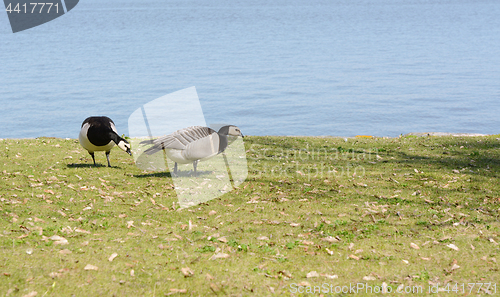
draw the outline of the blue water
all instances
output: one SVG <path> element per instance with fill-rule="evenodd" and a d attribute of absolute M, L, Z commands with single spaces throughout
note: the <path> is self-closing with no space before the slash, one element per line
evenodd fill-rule
<path fill-rule="evenodd" d="M 77 138 L 82 120 L 91 115 L 107 115 L 114 120 L 120 133 L 128 134 L 128 118 L 133 111 L 153 99 L 192 86 L 196 87 L 207 123 L 234 123 L 247 135 L 326 135 L 349 136 L 360 134 L 383 136 L 396 136 L 402 133 L 425 131 L 458 132 L 500 134 L 500 0 L 324 0 L 296 1 L 170 0 L 152 1 L 82 0 L 71 12 L 46 24 L 14 34 L 11 31 L 6 12 L 0 12 L 0 138 L 18 138 L 48 136 Z"/>

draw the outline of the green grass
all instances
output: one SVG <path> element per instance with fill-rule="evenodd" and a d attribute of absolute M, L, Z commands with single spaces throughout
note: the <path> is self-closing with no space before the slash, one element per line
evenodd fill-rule
<path fill-rule="evenodd" d="M 376 286 L 388 285 L 394 292 L 399 286 L 423 287 L 423 297 L 432 285 L 464 285 L 469 293 L 468 283 L 495 283 L 498 279 L 500 240 L 500 141 L 497 136 L 484 137 L 414 137 L 382 139 L 353 138 L 346 141 L 341 138 L 284 137 L 245 137 L 250 176 L 239 188 L 214 200 L 186 209 L 180 209 L 170 174 L 162 172 L 145 172 L 138 169 L 130 156 L 116 149 L 111 152 L 111 168 L 106 167 L 105 153 L 95 153 L 99 167 L 91 166 L 91 157 L 73 140 L 43 138 L 0 141 L 0 245 L 0 293 L 21 297 L 34 291 L 39 295 L 115 296 L 215 295 L 248 295 L 263 296 L 275 293 L 287 295 L 301 284 L 343 286 L 360 283 Z M 306 278 L 313 270 L 320 276 Z M 487 294 L 482 288 L 478 294 Z"/>

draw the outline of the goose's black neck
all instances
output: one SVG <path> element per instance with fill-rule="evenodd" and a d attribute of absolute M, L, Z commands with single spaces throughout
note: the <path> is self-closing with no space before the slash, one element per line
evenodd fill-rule
<path fill-rule="evenodd" d="M 217 133 L 220 135 L 225 135 L 226 137 L 229 133 L 229 127 L 231 126 L 224 126 L 222 127 L 221 127 Z"/>
<path fill-rule="evenodd" d="M 109 134 L 110 139 L 118 145 L 118 144 L 122 139 L 118 134 L 113 131 L 110 131 Z"/>
<path fill-rule="evenodd" d="M 222 134 L 223 135 L 219 134 L 219 153 L 221 153 L 227 148 L 228 144 L 227 133 L 226 135 Z"/>
<path fill-rule="evenodd" d="M 228 141 L 229 127 L 231 126 L 225 126 L 221 127 L 217 133 L 218 133 L 219 137 L 219 153 L 223 152 L 227 147 L 228 145 Z"/>

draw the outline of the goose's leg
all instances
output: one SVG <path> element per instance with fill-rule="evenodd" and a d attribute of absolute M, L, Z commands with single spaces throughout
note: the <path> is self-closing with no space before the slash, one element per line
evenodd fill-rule
<path fill-rule="evenodd" d="M 109 157 L 110 151 L 107 151 L 106 154 L 108 165 L 108 167 L 111 167 Z"/>
<path fill-rule="evenodd" d="M 177 162 L 175 162 L 174 169 L 174 175 L 177 175 Z"/>
<path fill-rule="evenodd" d="M 89 153 L 92 157 L 94 164 L 94 166 L 96 166 L 95 157 L 94 156 L 94 152 L 89 152 Z"/>
<path fill-rule="evenodd" d="M 197 165 L 198 161 L 194 161 L 193 163 L 194 171 L 194 175 L 196 178 L 197 174 Z"/>

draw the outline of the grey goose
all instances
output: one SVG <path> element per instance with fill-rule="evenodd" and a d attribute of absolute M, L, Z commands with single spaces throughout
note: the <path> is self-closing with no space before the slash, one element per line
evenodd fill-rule
<path fill-rule="evenodd" d="M 95 151 L 105 151 L 109 168 L 110 166 L 109 155 L 111 150 L 115 144 L 121 149 L 131 155 L 130 145 L 128 141 L 119 136 L 113 121 L 109 117 L 103 116 L 95 116 L 91 117 L 87 117 L 82 124 L 79 136 L 79 140 L 82 147 L 87 150 L 92 157 L 95 166 L 96 164 L 94 154 Z"/>
<path fill-rule="evenodd" d="M 239 136 L 244 137 L 239 128 L 233 125 L 227 125 L 220 128 L 218 132 L 208 127 L 198 126 L 194 126 L 178 130 L 168 135 L 160 137 L 154 140 L 142 141 L 141 144 L 153 144 L 153 146 L 144 151 L 146 154 L 151 155 L 164 149 L 166 154 L 171 160 L 175 162 L 173 174 L 177 175 L 177 163 L 184 164 L 193 163 L 194 175 L 197 175 L 196 169 L 198 161 L 206 160 L 215 156 L 222 152 L 227 148 L 228 144 L 235 140 Z"/>

